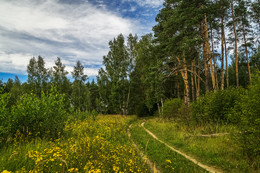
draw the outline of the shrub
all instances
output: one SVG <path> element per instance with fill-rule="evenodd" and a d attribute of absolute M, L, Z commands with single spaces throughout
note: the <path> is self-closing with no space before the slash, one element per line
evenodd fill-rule
<path fill-rule="evenodd" d="M 10 129 L 10 124 L 8 119 L 9 109 L 8 110 L 7 105 L 9 101 L 10 95 L 7 93 L 3 93 L 5 94 L 0 94 L 0 142 L 6 138 L 9 133 Z"/>
<path fill-rule="evenodd" d="M 190 109 L 187 105 L 183 103 L 179 109 L 178 108 L 179 117 L 178 117 L 180 121 L 187 125 L 191 125 L 190 124 L 192 120 L 191 117 L 191 113 Z"/>
<path fill-rule="evenodd" d="M 67 114 L 65 110 L 64 95 L 57 93 L 55 89 L 52 88 L 49 94 L 42 93 L 41 99 L 35 95 L 31 93 L 32 94 L 26 94 L 21 97 L 16 106 L 13 106 L 10 116 L 11 124 L 11 135 L 14 135 L 18 131 L 26 136 L 30 133 L 33 136 L 52 138 L 57 137 L 59 132 L 62 132 L 63 130 L 65 120 L 67 120 Z"/>
<path fill-rule="evenodd" d="M 149 116 L 150 114 L 149 110 L 145 103 L 143 103 L 137 106 L 137 108 L 136 113 L 138 117 L 140 117 Z"/>
<path fill-rule="evenodd" d="M 239 135 L 239 142 L 241 146 L 243 149 L 245 155 L 247 155 L 250 160 L 254 160 L 256 161 L 256 165 L 255 166 L 259 165 L 260 159 L 260 105 L 260 78 L 259 73 L 255 78 L 255 84 L 251 87 L 249 88 L 248 92 L 244 95 L 242 97 L 241 101 L 237 103 L 236 107 L 234 109 L 234 113 L 237 117 L 241 117 L 241 120 L 239 124 L 241 131 Z"/>
<path fill-rule="evenodd" d="M 237 88 L 231 88 L 229 89 L 216 91 L 214 92 L 210 92 L 203 96 L 198 100 L 195 102 L 191 104 L 191 108 L 193 117 L 197 122 L 224 122 L 231 123 L 229 122 L 235 123 L 239 122 L 239 117 L 237 117 L 233 116 L 232 111 L 236 103 L 237 102 L 241 101 L 241 95 L 245 92 L 243 88 L 235 89 Z"/>
<path fill-rule="evenodd" d="M 180 99 L 176 98 L 174 99 L 170 99 L 165 101 L 163 109 L 163 118 L 177 118 L 179 115 L 179 110 L 182 106 L 183 105 L 183 101 Z"/>

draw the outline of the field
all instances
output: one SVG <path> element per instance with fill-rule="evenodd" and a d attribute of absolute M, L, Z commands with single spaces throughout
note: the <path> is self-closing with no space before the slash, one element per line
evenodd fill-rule
<path fill-rule="evenodd" d="M 130 121 L 135 117 L 110 116 L 98 116 L 96 120 L 88 119 L 81 121 L 77 121 L 67 122 L 64 134 L 60 134 L 59 138 L 47 140 L 45 139 L 37 139 L 29 140 L 31 137 L 23 137 L 18 134 L 15 139 L 10 139 L 9 144 L 1 149 L 0 153 L 1 157 L 0 164 L 0 169 L 4 172 L 87 172 L 138 172 L 149 172 L 146 162 L 136 152 L 128 139 L 127 132 L 126 130 Z"/>
<path fill-rule="evenodd" d="M 160 140 L 165 141 L 168 145 L 172 146 L 203 163 L 218 169 L 222 172 L 259 172 L 259 165 L 257 165 L 257 162 L 253 163 L 248 158 L 243 155 L 243 150 L 239 146 L 236 139 L 236 135 L 239 133 L 237 127 L 230 125 L 219 125 L 217 126 L 209 125 L 201 127 L 191 128 L 191 126 L 180 125 L 172 121 L 159 119 L 157 118 L 153 118 L 147 120 L 144 125 L 145 129 L 146 128 L 156 135 Z M 181 164 L 181 169 L 187 168 L 188 170 L 183 172 L 200 172 L 189 170 L 191 167 L 186 164 Z M 165 154 L 160 149 L 159 156 L 154 157 L 157 159 Z M 140 133 L 145 134 L 145 131 L 140 130 L 139 135 Z M 178 168 L 178 160 L 177 160 L 175 168 Z M 158 147 L 158 148 L 162 148 L 164 146 Z M 177 172 L 181 172 L 183 171 L 175 171 Z"/>
<path fill-rule="evenodd" d="M 172 150 L 164 144 L 155 139 L 145 131 L 145 127 L 159 138 L 158 139 L 196 159 L 196 160 L 221 172 L 257 172 L 260 168 L 252 169 L 253 166 L 248 163 L 246 158 L 242 156 L 241 150 L 234 140 L 231 134 L 237 133 L 237 128 L 230 126 L 207 126 L 194 128 L 180 125 L 173 121 L 157 118 L 139 119 L 135 116 L 107 115 L 100 115 L 94 118 L 90 116 L 83 120 L 76 119 L 67 121 L 64 130 L 63 134 L 59 134 L 58 138 L 54 139 L 38 138 L 31 138 L 30 135 L 24 136 L 18 133 L 14 138 L 9 138 L 0 150 L 1 159 L 0 162 L 0 171 L 4 173 L 11 172 L 84 172 L 92 173 L 111 172 L 119 173 L 126 172 L 155 172 L 154 167 L 159 172 L 192 172 L 199 173 L 208 171 L 202 168 L 188 159 Z M 208 136 L 208 133 L 219 135 Z M 143 122 L 144 127 L 140 126 Z"/>

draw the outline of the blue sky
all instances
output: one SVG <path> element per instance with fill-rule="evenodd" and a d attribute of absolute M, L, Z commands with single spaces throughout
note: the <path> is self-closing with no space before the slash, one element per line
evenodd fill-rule
<path fill-rule="evenodd" d="M 13 79 L 16 74 L 23 82 L 26 81 L 26 66 L 31 58 L 40 55 L 45 59 L 47 69 L 52 67 L 57 57 L 61 57 L 62 61 L 66 66 L 66 70 L 70 72 L 78 59 L 85 65 L 85 73 L 91 78 L 96 76 L 102 63 L 102 57 L 108 53 L 108 42 L 121 33 L 126 36 L 130 33 L 137 34 L 139 37 L 147 33 L 152 32 L 152 28 L 155 24 L 155 18 L 159 10 L 162 6 L 164 0 L 0 0 L 0 80 L 6 81 L 9 77 Z"/>

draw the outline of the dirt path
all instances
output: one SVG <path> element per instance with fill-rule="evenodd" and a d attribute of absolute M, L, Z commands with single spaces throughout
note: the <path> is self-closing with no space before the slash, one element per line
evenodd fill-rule
<path fill-rule="evenodd" d="M 160 173 L 159 169 L 157 169 L 154 163 L 150 161 L 148 157 L 141 151 L 133 141 L 132 139 L 131 141 L 131 135 L 130 130 L 132 126 L 132 124 L 131 124 L 128 129 L 127 132 L 128 136 L 132 143 L 132 144 L 144 160 L 146 160 L 146 161 L 148 164 L 152 173 Z"/>
<path fill-rule="evenodd" d="M 148 134 L 150 134 L 153 138 L 162 143 L 172 150 L 183 156 L 187 159 L 191 161 L 195 164 L 206 170 L 211 173 L 221 173 L 223 172 L 217 169 L 203 164 L 199 162 L 195 159 L 180 151 L 174 148 L 163 141 L 157 138 L 157 136 L 155 135 L 150 131 L 144 127 L 144 123 L 145 123 L 144 121 L 141 125 L 145 130 Z"/>
<path fill-rule="evenodd" d="M 213 134 L 208 134 L 194 135 L 186 135 L 186 137 L 215 137 L 228 135 L 231 133 L 217 133 Z"/>

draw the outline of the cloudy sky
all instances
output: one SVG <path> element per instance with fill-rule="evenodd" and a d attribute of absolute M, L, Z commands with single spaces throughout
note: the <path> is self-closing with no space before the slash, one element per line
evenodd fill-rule
<path fill-rule="evenodd" d="M 85 65 L 85 73 L 92 78 L 97 75 L 98 70 L 102 64 L 102 57 L 108 53 L 108 42 L 121 33 L 126 36 L 130 33 L 136 34 L 140 36 L 150 32 L 155 24 L 154 20 L 159 10 L 162 6 L 163 0 L 0 0 L 0 80 L 6 81 L 10 77 L 17 75 L 22 81 L 26 81 L 26 66 L 31 58 L 41 55 L 44 59 L 48 68 L 52 67 L 57 57 L 61 57 L 62 61 L 66 66 L 66 69 L 70 72 L 78 59 Z"/>

